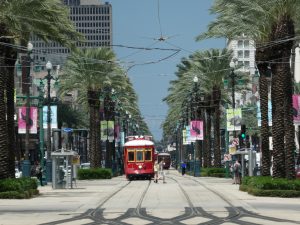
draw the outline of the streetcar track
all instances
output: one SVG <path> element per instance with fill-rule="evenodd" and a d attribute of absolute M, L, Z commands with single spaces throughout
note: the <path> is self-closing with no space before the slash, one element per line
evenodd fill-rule
<path fill-rule="evenodd" d="M 229 214 L 230 215 L 224 218 L 219 218 L 214 221 L 210 221 L 202 223 L 200 224 L 207 224 L 205 225 L 216 224 L 221 224 L 225 222 L 230 222 L 237 223 L 241 222 L 237 219 L 244 217 L 249 217 L 267 220 L 270 222 L 287 222 L 295 224 L 300 224 L 300 222 L 295 221 L 291 220 L 287 220 L 260 215 L 256 213 L 244 209 L 244 208 L 235 206 L 224 196 L 217 191 L 210 188 L 205 185 L 198 180 L 194 179 L 190 177 L 184 177 L 184 179 L 188 179 L 193 181 L 199 184 L 219 197 L 229 205 L 231 207 L 225 207 L 227 210 Z M 257 223 L 245 222 L 247 221 L 242 221 L 242 225 L 243 224 L 255 224 Z M 182 177 L 180 176 L 176 174 L 175 176 Z M 209 217 L 206 218 L 212 217 L 208 213 Z"/>
<path fill-rule="evenodd" d="M 193 179 L 189 177 L 184 177 L 184 179 L 188 179 L 193 181 L 199 184 L 203 187 L 205 188 L 216 195 L 220 198 L 230 206 L 230 208 L 226 207 L 229 214 L 230 215 L 224 218 L 215 217 L 214 220 L 215 221 L 211 221 L 203 223 L 201 224 L 220 224 L 220 222 L 228 222 L 234 219 L 238 219 L 241 216 L 242 212 L 239 208 L 234 206 L 231 202 L 222 195 L 216 191 L 208 187 L 202 183 L 197 180 Z M 178 175 L 177 175 L 175 176 L 182 177 Z M 211 218 L 211 215 L 210 216 Z"/>
<path fill-rule="evenodd" d="M 130 219 L 134 220 L 137 219 L 146 220 L 149 225 L 167 224 L 180 225 L 185 224 L 184 220 L 187 220 L 200 217 L 208 220 L 206 222 L 202 221 L 197 224 L 211 224 L 215 225 L 230 222 L 237 224 L 250 225 L 256 225 L 257 223 L 243 220 L 243 218 L 253 218 L 265 220 L 271 222 L 289 222 L 293 224 L 300 224 L 299 222 L 269 217 L 265 216 L 246 210 L 241 207 L 237 207 L 228 199 L 215 189 L 209 187 L 202 182 L 192 177 L 182 177 L 177 174 L 171 174 L 167 176 L 170 180 L 174 180 L 178 185 L 188 204 L 188 206 L 184 207 L 185 211 L 184 213 L 171 218 L 165 218 L 155 217 L 154 215 L 148 214 L 146 208 L 141 208 L 152 182 L 150 179 L 148 184 L 144 183 L 142 184 L 143 189 L 140 188 L 139 195 L 141 196 L 137 196 L 135 204 L 133 208 L 128 208 L 126 212 L 114 218 L 106 219 L 105 212 L 106 208 L 102 208 L 114 197 L 117 197 L 117 194 L 126 188 L 132 189 L 129 185 L 135 183 L 130 181 L 107 196 L 100 201 L 95 209 L 90 209 L 81 214 L 71 218 L 42 224 L 43 225 L 50 225 L 63 224 L 69 222 L 79 222 L 80 220 L 87 219 L 91 220 L 87 225 L 107 224 L 118 225 L 125 225 L 133 223 L 126 220 Z M 220 198 L 229 205 L 225 207 L 228 214 L 226 217 L 219 217 L 208 211 L 205 211 L 203 207 L 195 207 L 192 201 L 193 199 L 182 183 L 182 181 L 189 180 L 194 182 Z M 181 177 L 183 179 L 177 179 L 173 176 Z"/>
<path fill-rule="evenodd" d="M 62 224 L 67 222 L 71 222 L 76 220 L 89 219 L 95 221 L 89 224 L 93 224 L 97 222 L 100 222 L 98 218 L 99 215 L 101 219 L 101 222 L 105 222 L 105 218 L 102 217 L 103 213 L 99 213 L 102 211 L 101 206 L 102 206 L 110 199 L 116 194 L 122 190 L 126 187 L 132 182 L 130 180 L 128 183 L 124 185 L 114 192 L 105 198 L 103 202 L 94 209 L 90 209 L 80 215 L 70 218 L 62 220 L 54 221 L 55 222 L 43 223 L 39 225 L 49 225 Z M 124 224 L 112 221 L 106 221 L 110 224 Z"/>

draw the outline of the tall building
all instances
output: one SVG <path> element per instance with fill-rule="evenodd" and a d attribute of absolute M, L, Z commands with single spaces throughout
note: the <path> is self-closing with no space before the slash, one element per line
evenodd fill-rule
<path fill-rule="evenodd" d="M 244 35 L 237 37 L 234 39 L 228 40 L 227 44 L 227 48 L 233 51 L 233 58 L 236 58 L 238 63 L 239 71 L 244 72 L 249 72 L 249 77 L 252 82 L 249 86 L 252 90 L 253 91 L 245 91 L 242 93 L 235 93 L 236 97 L 236 107 L 239 107 L 249 103 L 254 103 L 258 96 L 254 95 L 258 95 L 257 84 L 255 84 L 255 73 L 256 69 L 255 60 L 255 53 L 256 49 L 255 46 L 255 42 Z"/>
<path fill-rule="evenodd" d="M 111 46 L 112 42 L 112 6 L 108 2 L 102 3 L 101 0 L 63 0 L 62 2 L 69 7 L 70 11 L 70 19 L 73 21 L 77 31 L 81 33 L 85 36 L 85 42 L 78 42 L 77 45 L 80 48 L 92 48 L 104 46 Z M 35 62 L 40 64 L 45 65 L 48 60 L 52 62 L 53 65 L 59 65 L 63 66 L 67 56 L 70 52 L 70 50 L 66 48 L 55 42 L 46 43 L 40 39 L 35 36 L 31 38 L 34 50 L 34 58 Z M 42 65 L 42 70 L 44 69 Z"/>

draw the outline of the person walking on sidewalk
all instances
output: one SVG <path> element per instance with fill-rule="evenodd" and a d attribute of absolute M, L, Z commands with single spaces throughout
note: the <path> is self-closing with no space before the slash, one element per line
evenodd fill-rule
<path fill-rule="evenodd" d="M 157 160 L 155 160 L 154 167 L 154 182 L 157 183 L 158 183 L 158 179 L 159 165 Z"/>
<path fill-rule="evenodd" d="M 164 167 L 165 163 L 164 158 L 160 161 L 159 166 L 159 170 L 161 175 L 163 179 L 163 183 L 167 183 L 165 181 L 165 174 Z"/>
<path fill-rule="evenodd" d="M 35 173 L 37 178 L 40 182 L 40 185 L 43 186 L 42 177 L 42 175 L 43 171 L 41 166 L 39 162 L 36 162 L 36 164 Z"/>
<path fill-rule="evenodd" d="M 185 162 L 182 161 L 181 166 L 182 172 L 182 176 L 184 176 L 186 171 L 186 166 Z"/>
<path fill-rule="evenodd" d="M 238 160 L 236 160 L 235 164 L 233 166 L 234 180 L 233 184 L 240 184 L 241 182 L 241 166 Z"/>

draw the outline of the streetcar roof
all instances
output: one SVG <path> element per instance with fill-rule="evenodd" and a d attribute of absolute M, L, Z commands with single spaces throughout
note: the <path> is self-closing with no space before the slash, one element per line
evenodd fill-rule
<path fill-rule="evenodd" d="M 171 154 L 167 153 L 158 153 L 158 155 L 163 156 L 169 156 Z"/>
<path fill-rule="evenodd" d="M 129 141 L 124 144 L 125 147 L 132 146 L 146 146 L 153 145 L 155 144 L 151 141 L 142 139 L 138 140 L 137 139 L 135 140 Z"/>

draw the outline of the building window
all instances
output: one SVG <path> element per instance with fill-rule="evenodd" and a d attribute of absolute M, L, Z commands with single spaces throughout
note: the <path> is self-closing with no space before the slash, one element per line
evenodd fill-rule
<path fill-rule="evenodd" d="M 243 52 L 244 51 L 240 50 L 236 53 L 238 53 L 238 58 L 243 58 Z"/>
<path fill-rule="evenodd" d="M 243 46 L 243 42 L 244 41 L 240 40 L 238 42 L 238 48 L 242 48 Z"/>
<path fill-rule="evenodd" d="M 248 61 L 244 61 L 244 65 L 245 69 L 249 69 L 250 67 L 250 62 Z"/>
<path fill-rule="evenodd" d="M 250 56 L 250 51 L 249 50 L 245 50 L 244 53 L 244 58 L 249 58 Z"/>
<path fill-rule="evenodd" d="M 244 43 L 244 47 L 249 47 L 249 40 L 245 40 Z"/>

